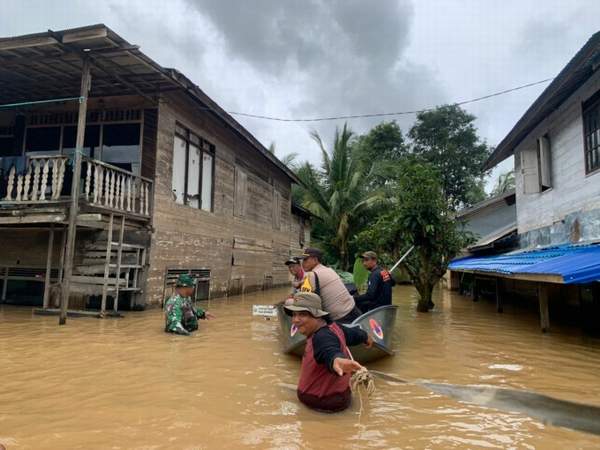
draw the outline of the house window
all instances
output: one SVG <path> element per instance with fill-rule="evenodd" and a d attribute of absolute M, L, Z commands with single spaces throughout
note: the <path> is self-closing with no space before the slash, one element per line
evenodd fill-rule
<path fill-rule="evenodd" d="M 239 167 L 235 167 L 235 180 L 234 215 L 238 217 L 243 217 L 246 215 L 247 195 L 247 174 L 244 170 Z"/>
<path fill-rule="evenodd" d="M 537 139 L 536 143 L 536 147 L 524 149 L 520 155 L 521 171 L 523 182 L 523 192 L 527 194 L 544 192 L 552 187 L 551 179 L 552 171 L 552 161 L 550 141 L 547 134 Z"/>
<path fill-rule="evenodd" d="M 109 124 L 103 125 L 103 131 L 101 160 L 135 174 L 139 174 L 141 161 L 140 152 L 141 147 L 140 142 L 141 134 L 141 128 L 139 123 L 122 123 L 118 124 Z"/>
<path fill-rule="evenodd" d="M 551 188 L 552 162 L 550 141 L 548 136 L 545 135 L 537 139 L 537 153 L 539 173 L 539 184 L 541 192 Z"/>
<path fill-rule="evenodd" d="M 215 147 L 190 131 L 177 124 L 174 142 L 172 184 L 172 189 L 176 202 L 190 207 L 207 211 L 213 211 Z"/>
<path fill-rule="evenodd" d="M 142 114 L 140 110 L 90 112 L 85 130 L 83 152 L 85 156 L 98 159 L 138 175 L 141 169 L 141 146 Z M 61 154 L 72 157 L 76 144 L 77 126 L 71 123 L 76 116 L 71 113 L 55 113 L 46 115 L 33 115 L 29 117 L 29 125 L 26 129 L 24 149 L 27 155 L 44 154 Z M 117 119 L 125 121 L 117 123 L 106 123 Z M 105 123 L 99 123 L 102 119 Z"/>
<path fill-rule="evenodd" d="M 278 190 L 274 190 L 273 193 L 273 229 L 280 230 L 281 226 L 281 195 Z"/>
<path fill-rule="evenodd" d="M 43 153 L 44 154 L 56 154 L 60 153 L 61 145 L 61 126 L 53 126 L 51 127 L 47 127 L 31 128 L 27 129 L 25 144 L 25 151 L 29 154 Z"/>
<path fill-rule="evenodd" d="M 585 160 L 586 174 L 596 171 L 600 168 L 600 99 L 596 94 L 589 105 L 584 104 L 583 116 L 584 128 L 584 142 Z"/>

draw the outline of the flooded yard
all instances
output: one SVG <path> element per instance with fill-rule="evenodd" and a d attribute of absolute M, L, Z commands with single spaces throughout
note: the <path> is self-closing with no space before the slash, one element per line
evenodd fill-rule
<path fill-rule="evenodd" d="M 297 382 L 300 360 L 281 354 L 278 339 L 278 322 L 251 316 L 252 304 L 274 303 L 282 298 L 285 289 L 211 301 L 209 308 L 219 319 L 200 323 L 201 329 L 192 338 L 165 334 L 161 310 L 131 312 L 121 319 L 69 319 L 67 326 L 59 327 L 57 317 L 35 316 L 25 307 L 0 307 L 0 442 L 10 449 L 161 449 L 266 448 L 301 449 L 394 448 L 411 449 L 484 448 L 547 449 L 600 448 L 600 437 L 547 425 L 521 414 L 505 412 L 460 402 L 413 384 L 400 384 L 378 379 L 376 394 L 362 405 L 356 400 L 351 410 L 335 415 L 317 414 L 300 405 L 289 386 Z M 446 291 L 438 291 L 434 312 L 416 315 L 415 294 L 412 287 L 395 287 L 394 302 L 400 306 L 395 337 L 396 356 L 373 364 L 369 367 L 407 379 L 459 384 L 481 384 L 530 390 L 568 400 L 600 405 L 600 342 L 581 335 L 578 331 L 554 326 L 551 334 L 540 334 L 537 316 L 507 307 L 504 314 L 496 314 L 493 304 L 479 303 Z"/>

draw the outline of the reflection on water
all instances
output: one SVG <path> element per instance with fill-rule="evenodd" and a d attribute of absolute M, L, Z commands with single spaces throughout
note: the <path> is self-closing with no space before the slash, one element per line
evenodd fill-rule
<path fill-rule="evenodd" d="M 0 442 L 11 448 L 153 449 L 164 448 L 275 448 L 279 449 L 362 448 L 600 448 L 600 437 L 542 424 L 527 416 L 464 403 L 418 386 L 377 379 L 377 390 L 359 415 L 359 401 L 351 410 L 334 416 L 315 413 L 298 404 L 292 386 L 297 382 L 299 361 L 280 353 L 277 322 L 251 317 L 251 305 L 276 302 L 284 290 L 211 301 L 210 309 L 219 319 L 201 323 L 201 330 L 190 338 L 165 334 L 160 310 L 128 314 L 124 319 L 70 319 L 66 327 L 57 327 L 57 318 L 33 316 L 28 308 L 0 308 L 0 381 Z M 555 327 L 550 335 L 539 333 L 537 317 L 508 309 L 504 314 L 496 314 L 493 306 L 439 291 L 434 312 L 417 315 L 412 287 L 395 287 L 395 302 L 400 305 L 395 341 L 398 356 L 372 364 L 372 368 L 410 380 L 425 379 L 438 383 L 483 384 L 516 389 L 528 389 L 563 399 L 600 405 L 600 345 L 573 332 Z"/>

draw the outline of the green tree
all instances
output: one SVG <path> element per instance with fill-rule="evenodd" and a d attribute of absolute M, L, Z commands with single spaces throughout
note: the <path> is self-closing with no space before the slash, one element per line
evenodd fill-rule
<path fill-rule="evenodd" d="M 515 182 L 514 169 L 504 173 L 499 176 L 496 184 L 490 194 L 491 197 L 493 197 L 515 189 Z"/>
<path fill-rule="evenodd" d="M 480 169 L 490 153 L 490 149 L 485 142 L 481 142 L 474 125 L 475 117 L 456 105 L 445 105 L 426 112 L 418 113 L 416 122 L 410 130 L 409 136 L 412 141 L 412 151 L 437 169 L 441 177 L 441 183 L 444 194 L 449 206 L 454 210 L 462 206 L 470 206 L 473 202 L 469 195 L 486 174 Z"/>
<path fill-rule="evenodd" d="M 444 274 L 451 259 L 455 257 L 461 249 L 472 243 L 472 235 L 462 230 L 452 218 L 452 212 L 443 194 L 441 187 L 441 178 L 437 170 L 430 164 L 415 158 L 409 158 L 400 165 L 398 182 L 392 202 L 393 206 L 379 217 L 372 230 L 364 230 L 358 237 L 377 248 L 386 249 L 394 259 L 398 258 L 401 251 L 410 245 L 414 245 L 415 249 L 403 263 L 419 295 L 417 310 L 425 313 L 433 306 L 432 299 L 433 288 Z"/>
<path fill-rule="evenodd" d="M 322 165 L 320 171 L 307 163 L 300 167 L 296 173 L 303 183 L 302 204 L 319 218 L 320 223 L 315 224 L 314 237 L 327 247 L 335 251 L 341 270 L 349 270 L 351 257 L 349 250 L 349 242 L 352 234 L 357 232 L 363 214 L 381 198 L 378 193 L 367 189 L 369 174 L 357 158 L 352 146 L 353 133 L 345 124 L 342 129 L 336 129 L 332 151 L 328 152 L 319 134 L 313 131 L 312 136 L 321 149 Z"/>
<path fill-rule="evenodd" d="M 408 155 L 409 149 L 405 141 L 402 131 L 397 123 L 393 122 L 383 122 L 375 126 L 368 132 L 358 137 L 353 145 L 358 159 L 371 174 L 370 183 L 370 188 L 377 189 L 388 186 L 393 183 L 397 175 L 396 164 Z"/>

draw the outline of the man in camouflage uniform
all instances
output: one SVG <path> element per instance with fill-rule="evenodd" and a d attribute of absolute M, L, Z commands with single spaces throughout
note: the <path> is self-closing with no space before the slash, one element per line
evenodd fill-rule
<path fill-rule="evenodd" d="M 190 335 L 190 332 L 198 329 L 198 319 L 203 319 L 207 320 L 215 318 L 212 314 L 199 308 L 193 306 L 192 296 L 194 292 L 195 284 L 193 278 L 187 274 L 181 274 L 178 278 L 176 285 L 175 293 L 166 301 L 165 308 L 165 332 L 170 332 L 183 335 Z"/>

